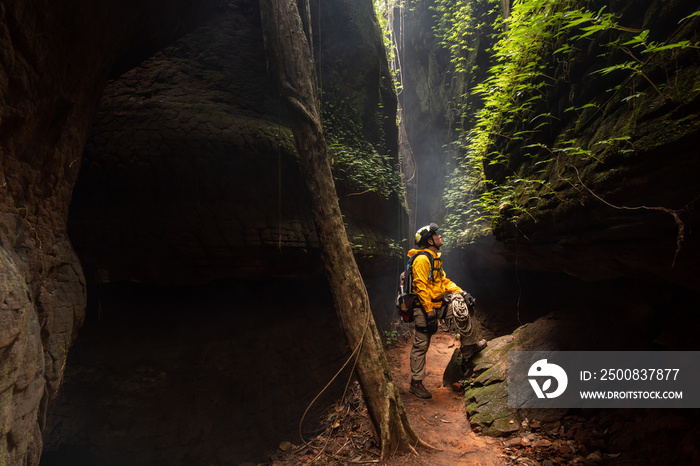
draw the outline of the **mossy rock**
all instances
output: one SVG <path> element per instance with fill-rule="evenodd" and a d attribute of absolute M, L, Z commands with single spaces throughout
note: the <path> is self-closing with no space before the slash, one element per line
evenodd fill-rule
<path fill-rule="evenodd" d="M 533 410 L 510 408 L 508 404 L 508 355 L 513 350 L 526 351 L 538 350 L 554 328 L 558 328 L 565 332 L 563 328 L 557 326 L 559 322 L 545 317 L 520 327 L 511 334 L 491 340 L 487 348 L 472 358 L 474 376 L 465 390 L 465 407 L 473 428 L 480 430 L 483 434 L 496 437 L 507 436 L 520 429 L 521 421 L 527 418 L 543 421 L 550 421 L 562 418 L 566 413 L 567 409 L 543 409 Z"/>
<path fill-rule="evenodd" d="M 447 365 L 443 374 L 443 387 L 449 387 L 456 383 L 460 382 L 464 377 L 463 360 L 459 348 L 456 347 L 451 358 Z"/>
<path fill-rule="evenodd" d="M 474 369 L 474 373 L 478 374 L 473 383 L 476 386 L 488 385 L 505 381 L 507 381 L 507 357 L 508 353 L 516 344 L 513 335 L 508 335 L 494 339 L 490 342 L 488 347 L 473 357 Z"/>
<path fill-rule="evenodd" d="M 479 426 L 484 434 L 492 436 L 506 436 L 518 430 L 520 425 L 518 413 L 514 410 L 508 407 L 508 388 L 507 383 L 496 383 L 479 387 L 473 387 L 468 390 L 468 398 L 466 407 L 467 411 L 470 416 L 470 421 L 473 426 Z"/>
<path fill-rule="evenodd" d="M 505 408 L 507 408 L 507 383 L 505 384 L 495 384 L 478 387 L 470 387 L 465 391 L 466 407 L 468 415 L 478 414 L 491 413 L 493 418 L 496 419 L 503 416 L 497 415 Z M 499 402 L 504 399 L 505 407 Z"/>

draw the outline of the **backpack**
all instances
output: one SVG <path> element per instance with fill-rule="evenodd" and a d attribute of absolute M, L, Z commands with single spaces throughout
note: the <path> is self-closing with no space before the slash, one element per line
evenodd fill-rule
<path fill-rule="evenodd" d="M 430 275 L 431 277 L 434 269 L 434 258 L 428 251 L 420 251 L 409 258 L 405 269 L 400 276 L 400 283 L 398 293 L 395 304 L 400 318 L 405 322 L 414 322 L 413 309 L 420 306 L 420 302 L 418 296 L 412 292 L 412 267 L 414 259 L 420 255 L 425 255 L 429 258 L 431 267 Z"/>

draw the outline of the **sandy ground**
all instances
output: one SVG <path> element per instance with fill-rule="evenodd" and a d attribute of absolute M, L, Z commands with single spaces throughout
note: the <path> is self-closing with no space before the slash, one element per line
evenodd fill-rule
<path fill-rule="evenodd" d="M 465 411 L 464 403 L 461 395 L 450 388 L 442 386 L 443 372 L 459 342 L 450 335 L 439 333 L 433 335 L 427 357 L 427 374 L 423 384 L 434 396 L 430 399 L 420 399 L 408 391 L 410 380 L 409 354 L 411 345 L 411 338 L 402 339 L 387 350 L 387 357 L 392 368 L 394 380 L 399 386 L 399 391 L 411 424 L 421 439 L 436 447 L 436 451 L 419 451 L 419 456 L 411 455 L 397 456 L 387 463 L 391 465 L 485 465 L 506 465 L 500 441 L 487 437 L 480 436 L 472 432 Z"/>

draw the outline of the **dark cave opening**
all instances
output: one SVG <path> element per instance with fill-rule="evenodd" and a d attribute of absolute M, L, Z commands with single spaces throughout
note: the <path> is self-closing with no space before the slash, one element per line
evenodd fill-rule
<path fill-rule="evenodd" d="M 63 386 L 48 412 L 41 465 L 75 465 L 234 464 L 254 458 L 286 439 L 298 443 L 300 419 L 311 401 L 341 368 L 349 352 L 337 321 L 326 282 L 321 279 L 257 280 L 218 281 L 203 286 L 171 287 L 122 282 L 90 286 L 86 321 L 68 359 Z M 346 370 L 312 406 L 302 428 L 306 436 L 314 432 L 328 405 L 340 396 L 348 375 Z"/>

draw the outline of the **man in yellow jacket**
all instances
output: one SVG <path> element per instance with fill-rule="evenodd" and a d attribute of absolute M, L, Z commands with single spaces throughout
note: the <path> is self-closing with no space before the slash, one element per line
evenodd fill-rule
<path fill-rule="evenodd" d="M 430 343 L 431 336 L 437 331 L 437 319 L 452 319 L 451 311 L 444 300 L 446 293 L 457 293 L 463 295 L 468 305 L 473 305 L 475 299 L 446 277 L 442 265 L 441 254 L 439 250 L 443 243 L 441 235 L 437 233 L 438 224 L 432 223 L 416 231 L 415 242 L 421 249 L 411 249 L 408 253 L 409 258 L 421 252 L 414 260 L 412 266 L 412 292 L 419 296 L 420 306 L 413 309 L 415 332 L 414 340 L 410 355 L 410 363 L 412 378 L 409 391 L 420 398 L 431 398 L 432 394 L 423 386 L 422 382 L 425 377 L 426 356 Z M 473 325 L 469 325 L 467 332 L 460 332 L 461 351 L 464 358 L 468 358 L 488 345 L 485 339 L 477 342 Z"/>

